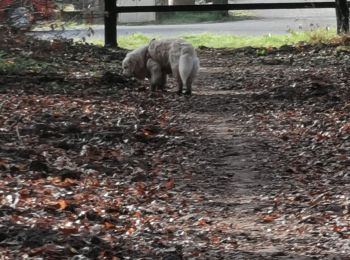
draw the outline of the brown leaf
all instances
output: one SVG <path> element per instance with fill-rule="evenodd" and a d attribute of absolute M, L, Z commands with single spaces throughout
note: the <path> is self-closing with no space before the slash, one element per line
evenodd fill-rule
<path fill-rule="evenodd" d="M 175 182 L 174 178 L 169 179 L 166 183 L 165 186 L 167 190 L 173 189 L 175 186 Z"/>
<path fill-rule="evenodd" d="M 213 244 L 216 244 L 220 243 L 221 239 L 221 237 L 217 236 L 216 237 L 215 235 L 210 238 L 210 239 Z"/>
<path fill-rule="evenodd" d="M 137 218 L 141 218 L 142 215 L 140 211 L 136 211 L 133 216 Z"/>
<path fill-rule="evenodd" d="M 55 40 L 50 43 L 52 49 L 58 50 L 63 48 L 63 43 L 61 41 Z"/>
<path fill-rule="evenodd" d="M 279 217 L 277 214 L 273 213 L 274 214 L 270 214 L 259 216 L 259 217 L 261 221 L 261 222 L 265 223 L 269 223 L 274 221 L 275 219 Z"/>
<path fill-rule="evenodd" d="M 146 186 L 144 182 L 137 182 L 136 184 L 136 188 L 137 194 L 141 196 L 145 195 L 145 188 Z"/>
<path fill-rule="evenodd" d="M 162 128 L 164 128 L 168 126 L 169 124 L 169 113 L 167 112 L 163 112 L 160 116 L 158 120 L 159 120 L 159 123 Z"/>
<path fill-rule="evenodd" d="M 196 224 L 200 226 L 205 226 L 209 224 L 209 221 L 208 220 L 204 218 L 200 218 Z"/>
<path fill-rule="evenodd" d="M 58 245 L 51 244 L 47 244 L 45 245 L 40 247 L 34 248 L 29 251 L 28 255 L 32 257 L 35 256 L 46 254 L 51 255 L 49 254 L 54 254 L 62 250 Z"/>
<path fill-rule="evenodd" d="M 350 122 L 345 123 L 340 129 L 340 132 L 345 132 L 346 133 L 350 132 Z"/>
<path fill-rule="evenodd" d="M 3 170 L 7 170 L 9 167 L 8 161 L 3 159 L 0 159 L 0 169 Z"/>
<path fill-rule="evenodd" d="M 112 156 L 113 157 L 118 160 L 121 160 L 122 159 L 122 155 L 120 150 L 114 150 L 110 151 L 110 153 Z"/>
<path fill-rule="evenodd" d="M 59 229 L 65 234 L 75 234 L 79 232 L 79 230 L 75 227 L 66 227 Z"/>
<path fill-rule="evenodd" d="M 333 226 L 333 231 L 339 233 L 343 232 L 344 231 L 344 227 L 336 225 Z"/>
<path fill-rule="evenodd" d="M 147 129 L 143 129 L 143 132 L 144 136 L 151 136 L 152 134 L 152 132 Z"/>
<path fill-rule="evenodd" d="M 73 179 L 69 178 L 65 178 L 63 182 L 61 183 L 67 186 L 69 186 L 74 184 L 77 182 Z"/>

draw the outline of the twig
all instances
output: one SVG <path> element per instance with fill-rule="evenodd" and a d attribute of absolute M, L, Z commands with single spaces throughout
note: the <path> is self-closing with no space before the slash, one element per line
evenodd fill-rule
<path fill-rule="evenodd" d="M 9 126 L 10 131 L 11 130 L 15 127 L 18 127 L 18 123 L 22 121 L 21 120 L 26 116 L 23 115 L 19 117 L 14 123 Z"/>
<path fill-rule="evenodd" d="M 21 136 L 20 135 L 18 125 L 16 125 L 16 130 L 17 136 L 21 145 L 23 146 L 24 144 Z"/>
<path fill-rule="evenodd" d="M 231 152 L 230 152 L 219 156 L 219 158 L 231 157 L 235 157 L 240 155 L 240 153 L 235 151 Z"/>
<path fill-rule="evenodd" d="M 1 112 L 5 104 L 8 103 L 8 100 L 3 101 L 0 105 L 0 112 Z"/>

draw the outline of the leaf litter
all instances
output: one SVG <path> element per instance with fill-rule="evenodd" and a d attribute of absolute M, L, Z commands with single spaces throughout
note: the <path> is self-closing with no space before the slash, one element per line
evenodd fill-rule
<path fill-rule="evenodd" d="M 1 256 L 5 259 L 24 257 L 41 257 L 47 259 L 328 259 L 347 259 L 350 252 L 349 200 L 349 128 L 349 75 L 350 53 L 339 44 L 284 46 L 279 49 L 210 49 L 203 47 L 198 50 L 202 66 L 192 97 L 179 97 L 171 90 L 150 95 L 148 82 L 139 82 L 121 75 L 121 61 L 127 51 L 120 49 L 113 50 L 62 40 L 42 41 L 22 36 L 13 36 L 1 31 L 0 104 L 0 238 Z"/>

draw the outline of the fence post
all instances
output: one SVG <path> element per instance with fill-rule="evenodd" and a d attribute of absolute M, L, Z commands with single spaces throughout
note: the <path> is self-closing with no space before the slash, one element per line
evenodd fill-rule
<path fill-rule="evenodd" d="M 349 33 L 349 8 L 347 4 L 347 0 L 335 0 L 336 4 L 336 10 L 337 28 L 337 32 L 338 34 L 345 33 Z"/>
<path fill-rule="evenodd" d="M 104 19 L 105 39 L 105 47 L 109 47 L 113 48 L 117 47 L 117 33 L 116 28 L 117 24 L 116 5 L 116 0 L 105 0 L 105 10 Z"/>

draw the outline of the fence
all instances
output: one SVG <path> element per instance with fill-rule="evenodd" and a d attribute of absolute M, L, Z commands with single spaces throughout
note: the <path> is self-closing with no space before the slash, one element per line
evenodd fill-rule
<path fill-rule="evenodd" d="M 338 33 L 343 32 L 347 33 L 349 30 L 349 12 L 347 0 L 335 0 L 335 2 L 312 2 L 276 3 L 251 3 L 229 4 L 194 5 L 185 5 L 163 6 L 116 6 L 116 0 L 105 0 L 105 46 L 110 47 L 117 47 L 117 13 L 147 12 L 171 12 L 194 11 L 213 11 L 236 10 L 247 10 L 270 9 L 293 9 L 316 8 L 336 8 L 337 24 L 337 29 Z"/>

